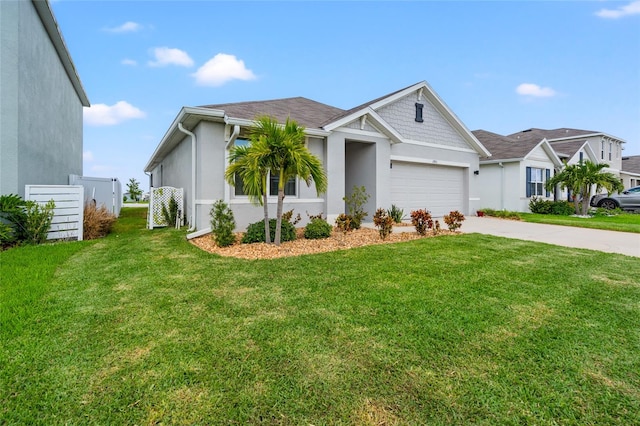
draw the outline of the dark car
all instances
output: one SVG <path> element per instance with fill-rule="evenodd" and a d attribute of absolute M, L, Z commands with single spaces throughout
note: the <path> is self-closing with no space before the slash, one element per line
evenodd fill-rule
<path fill-rule="evenodd" d="M 613 194 L 600 194 L 596 195 L 591 198 L 590 205 L 594 207 L 600 207 L 610 209 L 620 208 L 624 210 L 640 210 L 640 186 L 636 186 L 623 191 L 624 192 Z"/>

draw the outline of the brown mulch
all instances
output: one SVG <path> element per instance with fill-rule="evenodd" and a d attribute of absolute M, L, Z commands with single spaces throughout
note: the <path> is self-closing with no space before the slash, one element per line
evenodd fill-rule
<path fill-rule="evenodd" d="M 308 240 L 303 237 L 304 228 L 298 228 L 296 240 L 282 243 L 278 246 L 263 243 L 243 244 L 239 243 L 242 237 L 242 233 L 236 233 L 236 243 L 228 247 L 217 247 L 209 234 L 190 240 L 191 243 L 206 251 L 223 256 L 247 259 L 270 259 L 341 250 L 377 244 L 387 244 L 423 238 L 434 237 L 433 231 L 429 231 L 426 236 L 421 236 L 416 232 L 393 232 L 384 240 L 380 239 L 378 229 L 363 228 L 344 234 L 334 228 L 331 236 L 326 239 Z M 448 235 L 457 233 L 447 230 L 441 230 L 438 235 Z"/>

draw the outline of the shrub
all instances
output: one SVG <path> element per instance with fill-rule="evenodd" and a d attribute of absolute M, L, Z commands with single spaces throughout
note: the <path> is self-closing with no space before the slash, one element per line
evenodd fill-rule
<path fill-rule="evenodd" d="M 106 208 L 104 204 L 99 208 L 96 207 L 95 202 L 91 202 L 86 204 L 84 208 L 83 229 L 83 239 L 90 240 L 103 237 L 109 234 L 116 220 L 116 216 Z"/>
<path fill-rule="evenodd" d="M 169 198 L 168 206 L 164 204 L 162 206 L 162 214 L 167 226 L 175 226 L 178 219 L 178 213 L 179 205 L 172 194 L 170 200 Z"/>
<path fill-rule="evenodd" d="M 449 215 L 445 215 L 443 219 L 448 226 L 450 231 L 454 231 L 462 226 L 461 222 L 465 220 L 465 218 L 463 214 L 456 210 L 457 211 L 450 211 Z"/>
<path fill-rule="evenodd" d="M 353 222 L 353 218 L 349 215 L 342 213 L 337 217 L 335 222 L 337 227 L 344 233 L 346 234 L 346 233 L 351 231 L 356 228 L 352 228 Z"/>
<path fill-rule="evenodd" d="M 419 210 L 411 211 L 411 222 L 414 227 L 418 233 L 423 236 L 426 235 L 428 229 L 431 229 L 433 226 L 433 221 L 431 215 L 428 211 L 424 209 Z"/>
<path fill-rule="evenodd" d="M 433 230 L 434 235 L 438 235 L 440 233 L 441 227 L 440 222 L 437 220 L 436 219 Z"/>
<path fill-rule="evenodd" d="M 26 238 L 25 234 L 26 214 L 24 200 L 19 196 L 14 194 L 0 196 L 0 243 L 5 247 L 18 243 Z"/>
<path fill-rule="evenodd" d="M 250 224 L 242 238 L 241 242 L 245 244 L 263 242 L 265 242 L 265 227 L 264 220 L 260 220 L 260 221 Z M 296 240 L 296 231 L 294 225 L 287 221 L 283 220 L 281 226 L 281 241 L 283 242 Z M 275 240 L 276 219 L 270 219 L 269 223 L 270 227 L 271 242 Z"/>
<path fill-rule="evenodd" d="M 517 212 L 510 211 L 504 210 L 496 210 L 488 208 L 483 209 L 483 210 L 486 216 L 498 217 L 501 218 L 517 220 L 521 220 L 521 215 Z"/>
<path fill-rule="evenodd" d="M 48 232 L 51 225 L 54 213 L 55 204 L 53 200 L 49 200 L 46 204 L 42 205 L 34 201 L 26 201 L 25 204 L 26 219 L 25 226 L 25 242 L 32 244 L 40 244 L 46 241 Z"/>
<path fill-rule="evenodd" d="M 226 247 L 231 245 L 235 242 L 236 238 L 234 231 L 236 225 L 233 213 L 227 204 L 221 200 L 217 200 L 214 204 L 210 212 L 211 220 L 212 237 L 217 246 L 222 247 Z M 263 224 L 263 240 L 264 238 L 264 221 Z"/>
<path fill-rule="evenodd" d="M 391 208 L 387 211 L 388 215 L 392 218 L 395 223 L 401 223 L 404 213 L 403 209 L 398 208 L 395 204 L 392 204 Z"/>
<path fill-rule="evenodd" d="M 351 218 L 351 229 L 360 229 L 361 223 L 364 217 L 368 215 L 363 209 L 363 207 L 367 202 L 370 196 L 367 194 L 364 186 L 354 186 L 351 195 L 343 197 L 343 199 L 347 205 L 348 213 Z"/>
<path fill-rule="evenodd" d="M 566 201 L 557 201 L 545 200 L 537 197 L 533 197 L 529 203 L 529 208 L 532 213 L 541 214 L 564 215 L 571 215 L 575 213 L 574 206 L 570 203 Z"/>
<path fill-rule="evenodd" d="M 304 237 L 307 239 L 322 239 L 327 238 L 331 235 L 332 229 L 331 225 L 321 218 L 314 218 L 307 224 L 304 230 Z"/>
<path fill-rule="evenodd" d="M 385 209 L 381 208 L 376 210 L 373 219 L 374 223 L 378 228 L 380 236 L 384 241 L 388 235 L 392 233 L 394 220 L 388 213 Z"/>

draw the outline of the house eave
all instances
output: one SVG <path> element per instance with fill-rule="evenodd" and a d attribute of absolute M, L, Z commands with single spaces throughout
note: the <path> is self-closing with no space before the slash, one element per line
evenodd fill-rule
<path fill-rule="evenodd" d="M 201 121 L 209 121 L 227 123 L 227 118 L 224 111 L 204 108 L 192 107 L 183 107 L 178 114 L 156 148 L 150 159 L 144 169 L 146 173 L 151 172 L 164 158 L 172 150 L 176 147 L 185 136 L 178 128 L 178 123 L 182 123 L 185 128 L 192 130 Z"/>
<path fill-rule="evenodd" d="M 89 107 L 90 103 L 71 57 L 56 20 L 50 6 L 49 1 L 45 0 L 31 0 L 34 6 L 52 43 L 70 81 L 83 107 Z"/>

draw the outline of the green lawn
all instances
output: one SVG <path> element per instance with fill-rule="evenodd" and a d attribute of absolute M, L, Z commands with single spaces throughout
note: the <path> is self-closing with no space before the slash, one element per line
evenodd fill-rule
<path fill-rule="evenodd" d="M 276 425 L 534 424 L 539 425 L 640 424 L 640 263 L 637 258 L 480 235 L 449 236 L 315 255 L 266 261 L 247 261 L 209 255 L 185 242 L 183 230 L 144 230 L 144 209 L 125 208 L 113 234 L 99 241 L 19 248 L 0 253 L 0 424 L 272 424 Z"/>
<path fill-rule="evenodd" d="M 522 219 L 528 222 L 552 224 L 570 226 L 628 232 L 640 233 L 640 214 L 629 213 L 625 213 L 613 216 L 598 216 L 587 218 L 572 216 L 546 215 L 526 213 L 519 213 Z"/>

